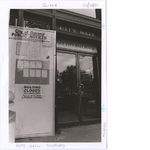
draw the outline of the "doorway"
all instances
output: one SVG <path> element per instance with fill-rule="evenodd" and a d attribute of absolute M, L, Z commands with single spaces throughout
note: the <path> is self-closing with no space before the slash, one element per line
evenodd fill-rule
<path fill-rule="evenodd" d="M 86 122 L 90 122 L 98 120 L 100 121 L 100 90 L 98 68 L 98 63 L 97 56 L 93 54 L 86 54 L 75 52 L 57 51 L 57 98 L 58 110 L 57 115 L 58 113 L 58 123 L 59 125 L 76 124 L 83 124 Z"/>

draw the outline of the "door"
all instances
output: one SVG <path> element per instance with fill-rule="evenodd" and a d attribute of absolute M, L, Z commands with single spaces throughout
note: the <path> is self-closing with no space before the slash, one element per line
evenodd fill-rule
<path fill-rule="evenodd" d="M 57 86 L 56 84 L 57 91 L 58 117 L 58 123 L 67 123 L 71 122 L 78 123 L 79 121 L 78 105 L 77 96 L 78 98 L 77 91 L 77 63 L 76 59 L 77 55 L 74 53 L 67 53 L 57 52 Z"/>
<path fill-rule="evenodd" d="M 81 93 L 79 88 L 78 90 L 78 94 L 80 106 L 80 120 L 81 124 L 87 121 L 91 121 L 92 123 L 92 119 L 94 121 L 99 118 L 100 118 L 100 88 L 99 81 L 100 77 L 98 75 L 98 61 L 96 56 L 81 54 L 78 55 L 79 63 L 79 84 L 81 89 Z"/>
<path fill-rule="evenodd" d="M 100 105 L 99 93 L 98 74 L 97 57 L 93 55 L 88 55 L 76 53 L 72 53 L 59 51 L 57 53 L 57 86 L 56 84 L 57 90 L 57 95 L 58 113 L 57 111 L 58 117 L 58 124 L 82 124 L 87 121 L 91 121 L 97 119 L 99 120 L 100 116 L 100 110 L 99 103 Z"/>

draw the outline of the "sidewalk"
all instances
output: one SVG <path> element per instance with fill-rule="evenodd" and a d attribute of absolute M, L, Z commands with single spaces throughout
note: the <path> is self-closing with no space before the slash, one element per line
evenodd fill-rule
<path fill-rule="evenodd" d="M 61 132 L 60 134 L 56 134 L 55 136 L 41 137 L 30 138 L 18 139 L 15 141 L 16 143 L 23 142 L 29 142 L 27 143 L 32 142 L 101 142 L 101 127 L 100 123 L 96 123 L 98 124 L 87 125 L 79 126 L 72 127 L 60 128 Z"/>

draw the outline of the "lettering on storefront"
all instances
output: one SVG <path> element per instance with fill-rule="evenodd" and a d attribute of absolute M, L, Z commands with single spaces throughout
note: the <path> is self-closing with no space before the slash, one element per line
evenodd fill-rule
<path fill-rule="evenodd" d="M 97 8 L 98 7 L 98 3 L 91 3 L 89 2 L 82 5 L 84 8 Z"/>
<path fill-rule="evenodd" d="M 43 3 L 42 6 L 45 7 L 57 7 L 57 3 L 52 4 L 50 3 L 51 4 Z"/>
<path fill-rule="evenodd" d="M 84 51 L 88 52 L 97 53 L 97 47 L 93 46 L 94 45 L 89 45 L 77 43 L 68 41 L 60 41 L 62 40 L 59 41 L 58 39 L 57 44 L 57 48 L 64 48 L 72 50 Z"/>

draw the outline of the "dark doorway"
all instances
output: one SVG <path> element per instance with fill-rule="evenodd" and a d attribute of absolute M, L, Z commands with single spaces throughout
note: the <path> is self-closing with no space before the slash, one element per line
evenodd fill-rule
<path fill-rule="evenodd" d="M 100 90 L 98 82 L 99 79 L 98 74 L 98 65 L 97 56 L 95 56 L 97 55 L 68 52 L 57 51 L 57 93 L 58 115 L 58 124 L 60 125 L 75 124 L 83 124 L 86 122 L 91 122 L 96 120 L 100 120 Z"/>

